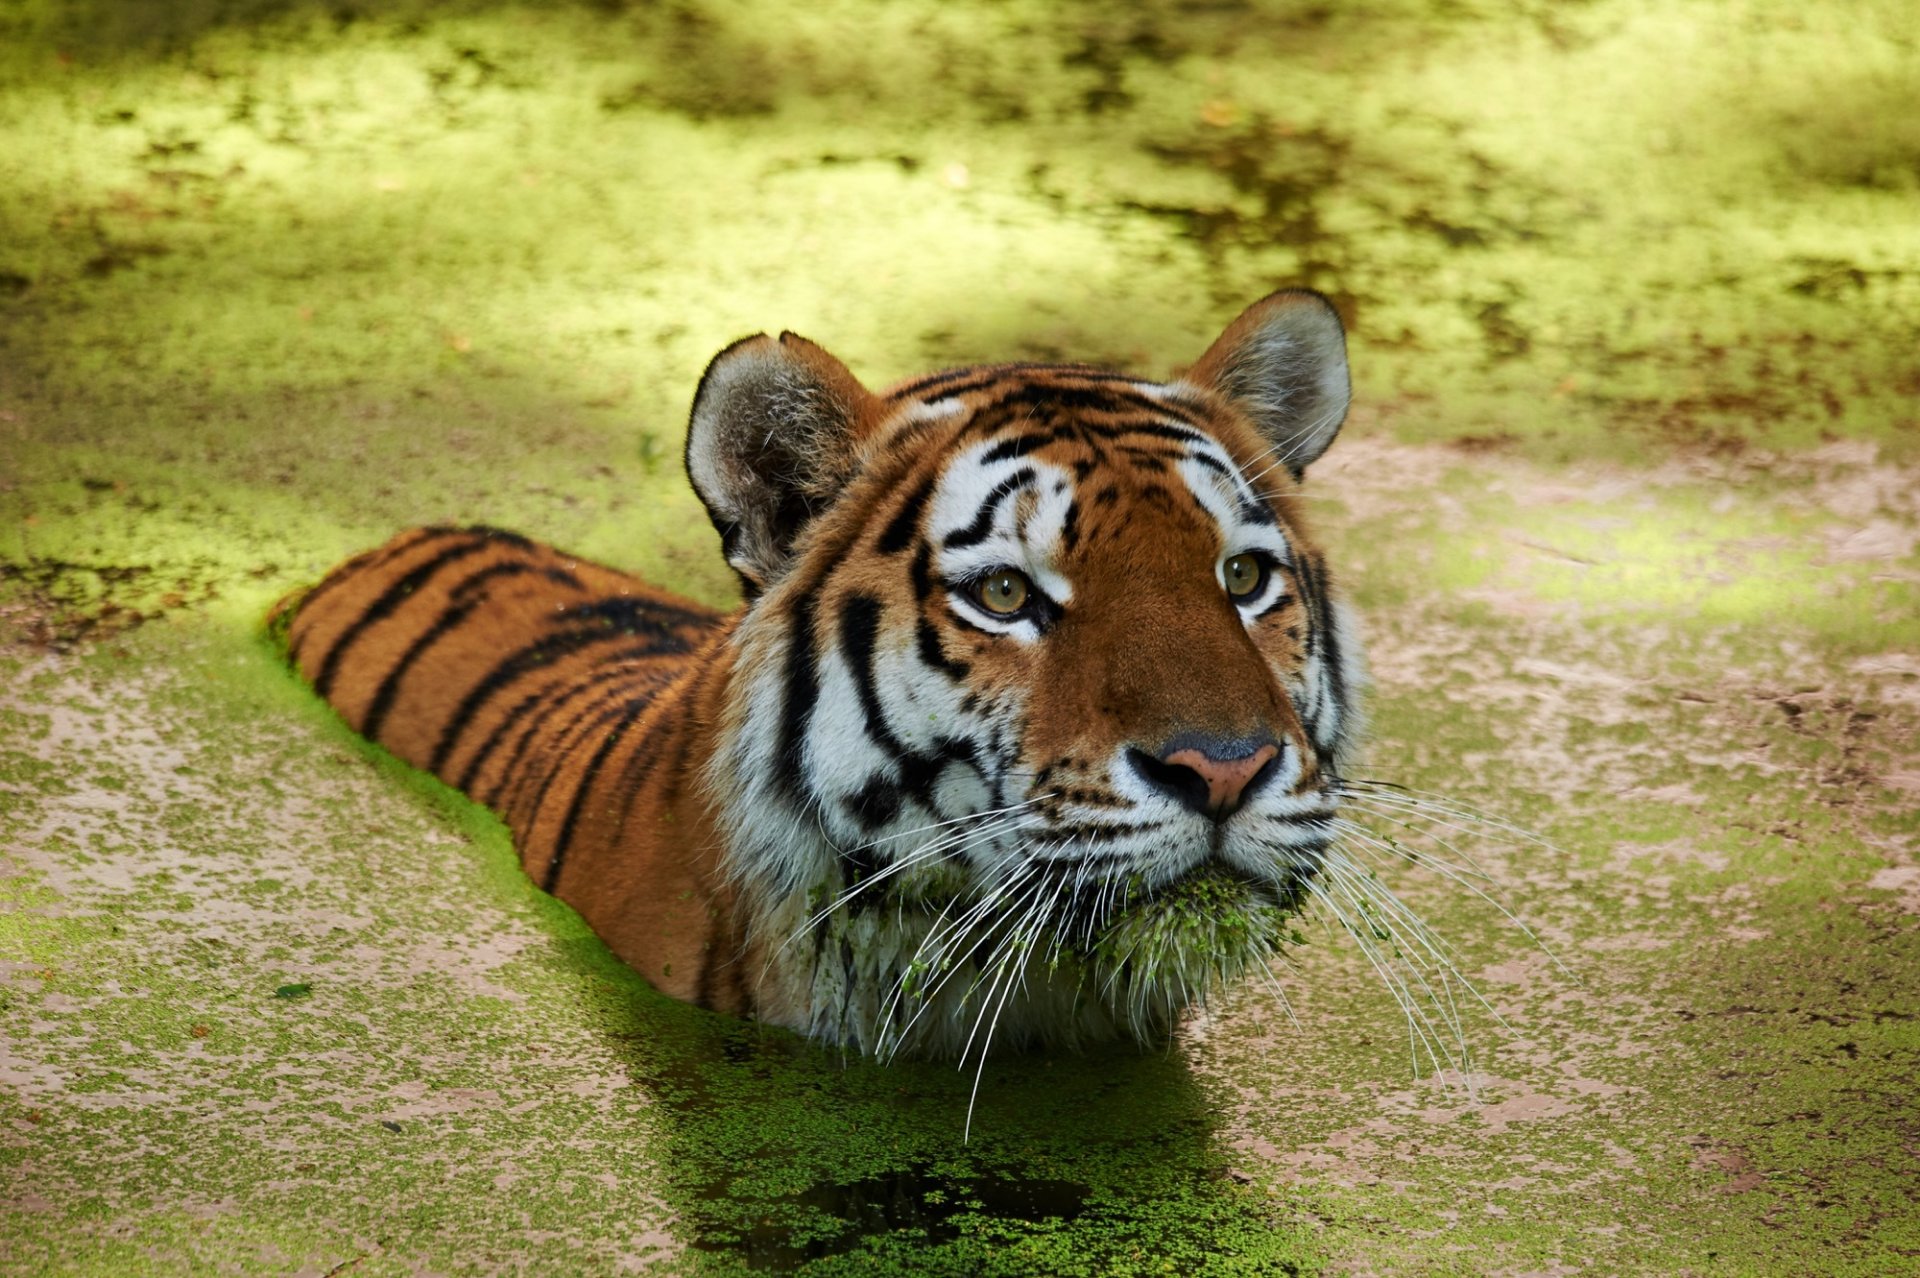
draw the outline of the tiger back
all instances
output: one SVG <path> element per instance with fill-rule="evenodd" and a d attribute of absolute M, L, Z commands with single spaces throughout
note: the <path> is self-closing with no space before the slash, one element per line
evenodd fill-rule
<path fill-rule="evenodd" d="M 699 724 L 705 719 L 692 675 L 730 627 L 721 614 L 500 529 L 418 528 L 342 565 L 312 589 L 285 602 L 287 651 L 298 669 L 356 730 L 495 810 L 510 828 L 524 871 L 545 889 L 561 893 L 620 955 L 670 995 L 728 1011 L 748 1010 L 731 972 L 708 956 L 738 949 L 729 894 L 714 862 L 715 843 L 699 825 L 657 828 L 699 782 Z"/>
<path fill-rule="evenodd" d="M 511 534 L 484 528 L 415 530 L 351 561 L 281 610 L 297 669 L 360 732 L 501 813 L 531 879 L 573 905 L 618 955 L 670 995 L 875 1054 L 985 1055 L 989 1047 L 1163 1037 L 1187 1001 L 1272 959 L 1333 835 L 1342 763 L 1358 735 L 1361 650 L 1293 493 L 1344 419 L 1348 396 L 1343 332 L 1318 295 L 1284 291 L 1250 307 L 1182 378 L 1166 384 L 1081 365 L 1005 364 L 950 370 L 870 393 L 826 351 L 792 334 L 744 339 L 716 356 L 695 395 L 686 464 L 746 600 L 725 616 Z"/>

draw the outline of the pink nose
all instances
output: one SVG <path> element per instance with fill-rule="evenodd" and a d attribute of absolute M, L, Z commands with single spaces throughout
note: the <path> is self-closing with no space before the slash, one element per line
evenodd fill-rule
<path fill-rule="evenodd" d="M 1208 809 L 1217 815 L 1231 812 L 1239 806 L 1241 796 L 1249 783 L 1278 752 L 1274 745 L 1267 743 L 1251 754 L 1238 759 L 1218 760 L 1195 748 L 1177 750 L 1163 757 L 1162 762 L 1169 765 L 1186 768 L 1197 774 L 1208 786 Z"/>

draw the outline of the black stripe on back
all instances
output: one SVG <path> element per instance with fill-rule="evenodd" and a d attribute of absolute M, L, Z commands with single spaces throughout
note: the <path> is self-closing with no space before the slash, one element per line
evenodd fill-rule
<path fill-rule="evenodd" d="M 641 789 L 661 761 L 660 755 L 652 748 L 658 739 L 676 723 L 672 716 L 663 714 L 652 722 L 632 753 L 621 781 L 620 804 L 615 829 L 623 829 Z M 682 761 L 695 734 L 683 731 L 675 761 Z M 664 686 L 652 694 L 656 698 L 666 690 Z"/>
<path fill-rule="evenodd" d="M 479 601 L 471 600 L 444 610 L 432 626 L 417 637 L 382 680 L 358 729 L 367 738 L 378 741 L 380 731 L 407 674 L 428 649 L 465 621 L 478 605 Z"/>
<path fill-rule="evenodd" d="M 549 665 L 554 661 L 585 648 L 630 637 L 622 631 L 602 628 L 563 631 L 546 635 L 508 655 L 470 689 L 443 727 L 429 764 L 430 771 L 440 774 L 474 717 L 498 693 L 524 677 Z M 463 782 L 471 778 L 463 772 Z M 650 643 L 645 651 L 654 650 Z"/>
<path fill-rule="evenodd" d="M 503 804 L 490 804 L 516 831 L 516 845 L 525 850 L 533 835 L 548 796 L 564 771 L 564 764 L 579 745 L 596 731 L 604 728 L 623 716 L 630 720 L 643 713 L 646 700 L 650 699 L 654 689 L 649 688 L 643 696 L 631 698 L 640 708 L 633 708 L 617 696 L 600 702 L 601 711 L 582 726 L 577 718 L 569 728 L 569 732 L 579 729 L 577 740 L 567 741 L 564 734 L 558 743 L 566 748 L 553 751 L 545 761 L 545 767 L 538 775 L 540 784 L 525 809 L 524 823 L 517 823 L 512 813 L 520 798 L 518 792 Z M 530 775 L 521 779 L 522 788 L 535 777 Z"/>
<path fill-rule="evenodd" d="M 601 623 L 628 633 L 678 637 L 673 628 L 677 626 L 711 626 L 716 621 L 712 614 L 661 601 L 625 596 L 610 597 L 570 606 L 562 614 L 565 619 Z"/>
<path fill-rule="evenodd" d="M 477 778 L 479 771 L 520 720 L 537 706 L 550 698 L 554 688 L 543 688 L 524 697 L 510 708 L 471 757 L 458 778 L 451 783 L 466 793 Z M 613 677 L 611 671 L 625 661 L 647 655 L 651 650 L 650 646 L 640 645 L 614 653 L 603 659 L 607 667 L 592 677 L 598 681 Z M 608 639 L 621 636 L 595 636 Z"/>
<path fill-rule="evenodd" d="M 360 727 L 362 734 L 375 740 L 407 674 L 428 649 L 464 622 L 469 615 L 486 601 L 481 592 L 486 583 L 504 577 L 522 575 L 536 570 L 533 564 L 516 560 L 490 566 L 468 577 L 452 593 L 452 603 L 428 629 L 418 636 L 381 682 Z M 568 584 L 578 585 L 577 580 L 559 570 L 548 569 L 549 576 L 559 571 Z"/>
<path fill-rule="evenodd" d="M 465 526 L 461 531 L 493 541 L 506 544 L 522 550 L 532 551 L 538 548 L 531 540 L 520 534 L 490 525 L 479 524 Z"/>
<path fill-rule="evenodd" d="M 555 891 L 586 799 L 601 769 L 628 729 L 651 699 L 651 694 L 636 698 L 603 713 L 600 722 L 614 723 L 612 728 L 593 755 L 577 783 L 545 873 L 542 885 L 547 892 Z M 529 818 L 529 829 L 538 818 L 539 807 L 537 803 Z"/>
<path fill-rule="evenodd" d="M 432 556 L 389 585 L 333 643 L 313 683 L 315 690 L 323 697 L 328 697 L 346 653 L 363 634 L 374 625 L 390 616 L 423 586 L 448 565 L 490 548 L 491 540 L 483 536 L 475 540 L 458 542 Z"/>
<path fill-rule="evenodd" d="M 528 699 L 539 704 L 502 767 L 497 781 L 485 795 L 473 795 L 497 810 L 504 810 L 527 779 L 520 764 L 552 720 L 566 710 L 571 714 L 552 734 L 552 742 L 557 749 L 578 726 L 606 704 L 633 694 L 633 684 L 643 677 L 638 669 L 617 659 L 605 663 L 584 679 L 548 686 Z M 475 759 L 464 772 L 473 771 L 480 759 Z"/>
<path fill-rule="evenodd" d="M 434 538 L 456 535 L 458 530 L 444 526 L 431 526 L 418 529 L 405 539 L 354 557 L 318 582 L 301 598 L 295 612 L 295 620 L 309 609 L 314 602 L 347 581 L 356 580 L 365 573 L 378 569 L 406 552 Z M 289 646 L 289 655 L 297 661 L 310 631 L 303 634 Z"/>

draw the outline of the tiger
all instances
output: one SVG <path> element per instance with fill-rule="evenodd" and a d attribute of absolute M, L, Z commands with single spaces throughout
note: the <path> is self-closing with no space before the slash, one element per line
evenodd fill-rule
<path fill-rule="evenodd" d="M 270 621 L 294 669 L 360 734 L 498 813 L 532 882 L 574 908 L 614 953 L 670 998 L 785 1028 L 858 1055 L 947 1057 L 1124 1040 L 1162 1043 L 1193 1002 L 1275 962 L 1336 836 L 1343 768 L 1360 736 L 1365 673 L 1361 639 L 1302 511 L 1304 474 L 1340 432 L 1351 396 L 1344 326 L 1325 296 L 1283 289 L 1245 309 L 1185 373 L 1164 383 L 1089 364 L 1022 361 L 939 370 L 872 392 L 826 349 L 790 332 L 742 338 L 713 357 L 694 394 L 683 460 L 743 598 L 725 613 L 507 531 L 484 526 L 414 528 L 277 604 Z"/>

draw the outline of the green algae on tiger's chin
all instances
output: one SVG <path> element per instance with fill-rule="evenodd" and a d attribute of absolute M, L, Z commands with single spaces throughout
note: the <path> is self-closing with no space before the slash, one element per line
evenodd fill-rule
<path fill-rule="evenodd" d="M 1183 1008 L 1264 971 L 1306 940 L 1294 923 L 1304 888 L 1280 906 L 1260 896 L 1244 878 L 1213 862 L 1155 889 L 1140 875 L 1110 889 L 1119 904 L 1095 924 L 1056 921 L 1053 940 L 1022 929 L 1020 921 L 990 913 L 963 934 L 942 929 L 952 912 L 982 905 L 962 864 L 938 860 L 889 875 L 878 901 L 859 901 L 859 888 L 815 887 L 800 905 L 776 912 L 765 926 L 785 951 L 840 957 L 813 963 L 812 996 L 815 1007 L 839 1009 L 820 1022 L 822 1032 L 881 1058 L 985 1054 L 993 1049 L 993 1030 L 978 1038 L 1006 981 L 1018 982 L 1040 1007 L 1051 1007 L 1059 1023 L 1052 1029 L 1023 1025 L 1018 1047 L 1030 1047 L 1032 1040 L 1072 1048 L 1119 1031 L 1143 1043 L 1163 1042 Z M 1093 934 L 1076 940 L 1075 929 L 1084 926 Z M 975 1031 L 954 1038 L 954 1025 Z"/>
<path fill-rule="evenodd" d="M 1264 969 L 1306 940 L 1295 925 L 1298 898 L 1282 907 L 1258 898 L 1242 877 L 1211 863 L 1163 888 L 1151 889 L 1141 882 L 1129 884 L 1120 908 L 1083 953 L 1091 988 L 1126 1011 L 1136 1027 L 1168 1027 L 1169 1012 Z"/>

